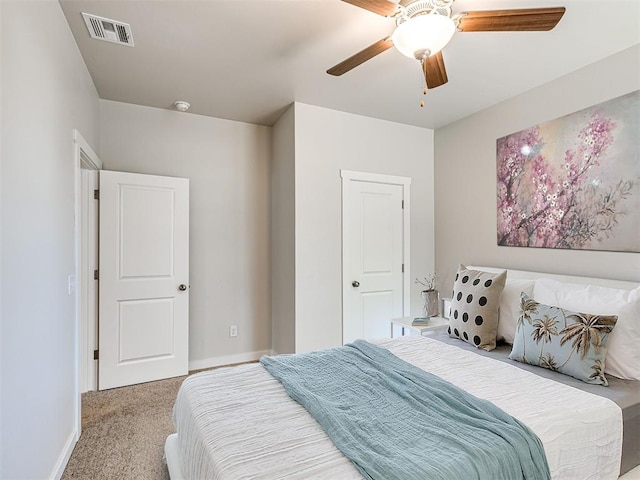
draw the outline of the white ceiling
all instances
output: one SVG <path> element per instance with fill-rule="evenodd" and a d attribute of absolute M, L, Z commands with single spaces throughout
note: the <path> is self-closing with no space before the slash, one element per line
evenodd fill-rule
<path fill-rule="evenodd" d="M 174 100 L 190 101 L 192 113 L 271 126 L 293 101 L 429 128 L 439 127 L 559 77 L 640 42 L 640 0 L 456 0 L 453 11 L 563 6 L 568 10 L 556 28 L 549 32 L 457 33 L 443 52 L 450 82 L 422 96 L 423 80 L 419 63 L 391 49 L 342 76 L 332 77 L 325 70 L 392 32 L 395 22 L 339 0 L 59 0 L 101 98 L 161 108 L 172 108 Z M 91 39 L 80 13 L 86 12 L 128 23 L 133 27 L 134 49 Z M 418 106 L 424 97 L 425 108 Z"/>

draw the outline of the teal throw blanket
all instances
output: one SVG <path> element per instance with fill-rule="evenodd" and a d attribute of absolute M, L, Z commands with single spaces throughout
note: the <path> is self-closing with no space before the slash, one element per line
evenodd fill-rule
<path fill-rule="evenodd" d="M 343 347 L 302 354 L 262 357 L 260 362 L 283 385 L 290 397 L 300 403 L 316 419 L 339 450 L 351 460 L 366 479 L 399 480 L 545 480 L 550 479 L 549 469 L 541 442 L 526 426 L 491 403 L 473 396 L 447 382 L 400 359 L 387 350 L 359 340 Z"/>

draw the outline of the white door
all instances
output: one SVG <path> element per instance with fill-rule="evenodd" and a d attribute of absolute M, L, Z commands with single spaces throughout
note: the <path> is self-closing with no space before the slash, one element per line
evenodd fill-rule
<path fill-rule="evenodd" d="M 185 179 L 107 171 L 100 171 L 99 355 L 99 390 L 188 374 L 189 234 L 189 180 Z"/>
<path fill-rule="evenodd" d="M 365 181 L 351 178 L 342 180 L 349 183 L 343 198 L 343 262 L 343 342 L 347 343 L 359 338 L 371 339 L 390 337 L 391 319 L 403 316 L 405 308 L 405 267 L 405 219 L 404 202 L 406 186 L 398 183 L 381 183 L 377 181 Z"/>

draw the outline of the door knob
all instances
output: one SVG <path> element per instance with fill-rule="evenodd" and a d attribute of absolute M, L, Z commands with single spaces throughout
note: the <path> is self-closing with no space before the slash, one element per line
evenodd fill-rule
<path fill-rule="evenodd" d="M 179 284 L 178 290 L 181 291 L 185 291 L 187 290 L 187 286 L 185 284 L 181 284 L 180 286 Z"/>
<path fill-rule="evenodd" d="M 352 282 L 352 286 L 355 288 L 359 287 L 360 285 L 360 283 L 356 280 L 355 280 Z"/>

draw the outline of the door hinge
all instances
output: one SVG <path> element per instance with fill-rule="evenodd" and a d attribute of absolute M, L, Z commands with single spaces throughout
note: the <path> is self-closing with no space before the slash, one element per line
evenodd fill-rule
<path fill-rule="evenodd" d="M 94 360 L 98 360 L 99 358 L 99 350 L 94 350 L 93 354 L 93 358 Z"/>
<path fill-rule="evenodd" d="M 100 196 L 99 194 L 99 190 L 98 189 L 94 189 L 94 198 L 95 200 L 99 200 Z"/>
<path fill-rule="evenodd" d="M 402 273 L 404 273 L 404 264 L 402 264 Z"/>
<path fill-rule="evenodd" d="M 404 200 L 402 200 L 401 203 L 401 208 L 404 209 Z"/>
<path fill-rule="evenodd" d="M 94 270 L 94 280 L 99 280 L 99 270 Z"/>

